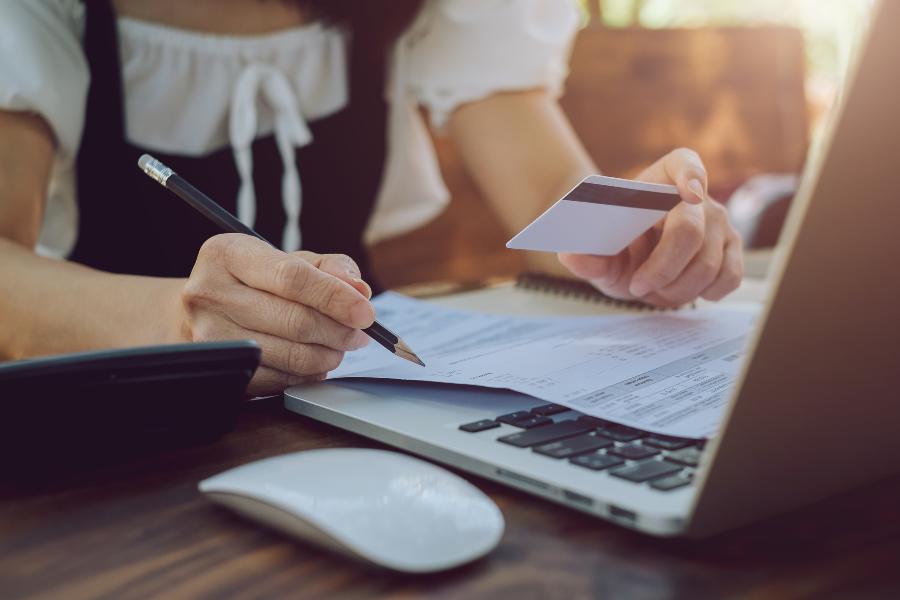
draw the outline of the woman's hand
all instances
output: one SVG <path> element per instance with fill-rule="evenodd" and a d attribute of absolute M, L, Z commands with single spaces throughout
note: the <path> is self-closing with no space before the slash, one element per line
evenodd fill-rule
<path fill-rule="evenodd" d="M 360 329 L 370 326 L 376 316 L 369 299 L 372 290 L 361 280 L 358 267 L 349 257 L 342 255 L 320 255 L 309 252 L 284 253 L 253 237 L 239 234 L 224 234 L 212 237 L 202 246 L 191 274 L 181 291 L 179 300 L 183 313 L 182 337 L 190 341 L 253 339 L 262 347 L 262 363 L 252 379 L 248 392 L 258 395 L 280 392 L 289 385 L 320 379 L 339 365 L 345 352 L 366 346 L 368 338 Z"/>
<path fill-rule="evenodd" d="M 698 155 L 691 150 L 678 149 L 665 156 L 638 176 L 638 180 L 676 185 L 683 200 L 661 221 L 616 256 L 602 256 L 559 253 L 559 261 L 576 275 L 587 280 L 603 293 L 621 299 L 638 299 L 662 307 L 677 307 L 701 297 L 711 300 L 718 300 L 737 288 L 743 276 L 742 244 L 739 235 L 729 223 L 724 207 L 707 196 L 707 173 Z"/>

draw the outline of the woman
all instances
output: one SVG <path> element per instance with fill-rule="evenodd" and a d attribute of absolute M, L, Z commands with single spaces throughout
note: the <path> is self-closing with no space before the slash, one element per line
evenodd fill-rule
<path fill-rule="evenodd" d="M 27 2 L 0 2 L 0 272 L 2 276 L 0 354 L 10 358 L 96 348 L 201 340 L 253 338 L 263 347 L 263 362 L 249 390 L 260 394 L 323 375 L 368 340 L 359 330 L 374 321 L 363 245 L 420 225 L 440 211 L 447 199 L 421 113 L 453 141 L 482 193 L 513 233 L 584 176 L 597 171 L 557 105 L 568 47 L 579 21 L 575 5 L 563 0 L 208 0 L 38 0 Z M 706 173 L 697 155 L 684 149 L 672 152 L 645 171 L 639 178 L 676 184 L 684 201 L 661 223 L 616 257 L 560 255 L 561 263 L 608 294 L 670 306 L 702 297 L 717 300 L 736 287 L 742 274 L 740 242 L 720 206 L 706 197 Z M 134 163 L 144 150 L 153 153 L 284 249 L 279 251 L 244 235 L 216 235 L 215 228 L 139 173 Z"/>

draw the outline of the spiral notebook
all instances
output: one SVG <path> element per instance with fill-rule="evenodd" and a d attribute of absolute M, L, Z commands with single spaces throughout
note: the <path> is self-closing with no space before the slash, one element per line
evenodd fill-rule
<path fill-rule="evenodd" d="M 641 302 L 620 300 L 607 296 L 586 282 L 533 272 L 524 272 L 512 281 L 489 282 L 474 290 L 474 285 L 462 291 L 427 298 L 447 307 L 492 313 L 525 316 L 550 315 L 587 315 L 631 313 L 658 309 Z"/>
<path fill-rule="evenodd" d="M 609 297 L 586 282 L 535 272 L 524 272 L 514 280 L 498 280 L 468 284 L 454 289 L 448 288 L 418 294 L 416 290 L 409 290 L 410 295 L 427 299 L 447 307 L 498 314 L 529 316 L 550 315 L 570 315 L 633 314 L 637 312 L 662 310 L 639 301 L 625 301 Z M 758 304 L 764 300 L 769 289 L 764 279 L 745 278 L 740 288 L 721 302 L 730 304 L 737 303 Z M 701 299 L 685 308 L 714 304 Z"/>

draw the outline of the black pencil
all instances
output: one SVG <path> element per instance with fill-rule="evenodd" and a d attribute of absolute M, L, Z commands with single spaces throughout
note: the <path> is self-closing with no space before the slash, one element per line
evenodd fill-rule
<path fill-rule="evenodd" d="M 239 233 L 253 236 L 267 243 L 272 244 L 257 232 L 239 220 L 164 164 L 147 154 L 143 154 L 137 164 L 146 174 L 179 197 L 226 232 Z M 424 366 L 424 362 L 395 334 L 376 321 L 371 326 L 362 330 L 371 338 L 391 352 L 411 362 Z"/>

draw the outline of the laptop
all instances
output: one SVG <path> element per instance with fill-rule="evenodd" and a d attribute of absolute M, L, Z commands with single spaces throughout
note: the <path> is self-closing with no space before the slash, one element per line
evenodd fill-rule
<path fill-rule="evenodd" d="M 900 42 L 892 27 L 900 21 L 899 2 L 882 2 L 873 6 L 872 23 L 827 137 L 812 153 L 785 227 L 772 275 L 773 288 L 746 352 L 718 435 L 705 443 L 656 435 L 592 418 L 510 391 L 399 382 L 334 381 L 288 388 L 284 395 L 287 409 L 645 533 L 660 536 L 703 537 L 815 502 L 838 492 L 900 472 L 900 208 L 900 73 L 894 65 Z"/>

